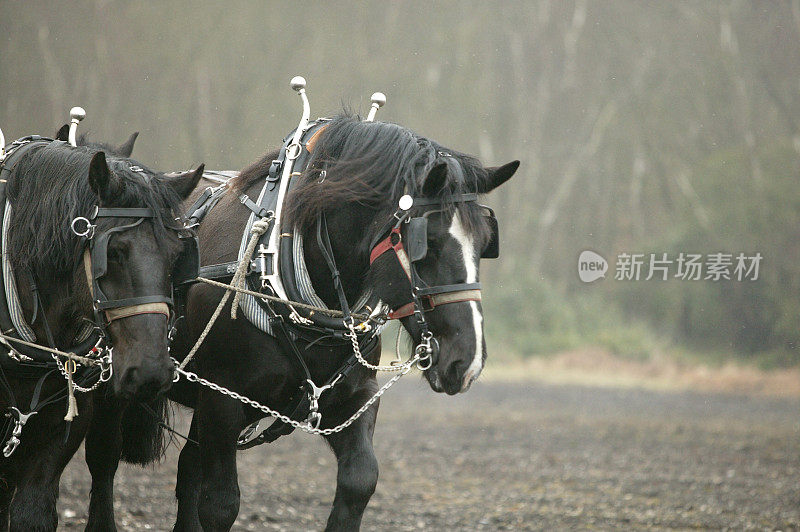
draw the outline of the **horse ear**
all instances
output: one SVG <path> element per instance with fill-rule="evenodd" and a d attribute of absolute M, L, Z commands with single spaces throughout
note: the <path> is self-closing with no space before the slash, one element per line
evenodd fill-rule
<path fill-rule="evenodd" d="M 501 185 L 511 178 L 515 173 L 520 165 L 520 161 L 516 160 L 499 167 L 487 167 L 487 178 L 484 180 L 478 183 L 478 193 L 488 193 Z"/>
<path fill-rule="evenodd" d="M 168 185 L 172 187 L 175 191 L 182 199 L 186 199 L 189 195 L 196 187 L 203 174 L 205 165 L 201 164 L 196 170 L 175 174 L 166 175 Z"/>
<path fill-rule="evenodd" d="M 111 172 L 107 164 L 104 151 L 98 151 L 92 158 L 89 168 L 89 184 L 94 193 L 98 196 L 103 203 L 111 203 L 117 194 L 119 184 L 117 179 Z"/>
<path fill-rule="evenodd" d="M 445 162 L 442 161 L 435 163 L 426 176 L 422 184 L 422 196 L 425 197 L 435 196 L 440 192 L 445 185 L 448 172 L 448 166 Z"/>
<path fill-rule="evenodd" d="M 69 135 L 69 124 L 64 124 L 56 133 L 54 137 L 55 140 L 64 141 L 68 141 Z"/>
<path fill-rule="evenodd" d="M 139 132 L 134 132 L 127 141 L 120 145 L 115 151 L 121 156 L 126 157 L 130 157 L 134 148 L 134 144 L 138 136 Z"/>

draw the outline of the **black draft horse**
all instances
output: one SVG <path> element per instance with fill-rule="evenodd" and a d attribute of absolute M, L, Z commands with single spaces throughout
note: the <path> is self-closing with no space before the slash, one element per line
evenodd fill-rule
<path fill-rule="evenodd" d="M 519 165 L 518 161 L 494 168 L 484 168 L 476 158 L 447 149 L 400 126 L 382 122 L 365 122 L 347 114 L 333 119 L 315 141 L 314 158 L 287 199 L 288 216 L 280 229 L 284 234 L 296 227 L 305 238 L 305 259 L 314 290 L 329 308 L 341 308 L 326 261 L 314 235 L 318 216 L 326 214 L 332 248 L 346 296 L 351 305 L 369 287 L 394 310 L 409 302 L 411 287 L 399 262 L 389 252 L 371 261 L 373 243 L 387 236 L 386 224 L 392 220 L 400 197 L 407 193 L 436 198 L 440 208 L 413 207 L 414 216 L 428 214 L 427 255 L 415 265 L 419 274 L 428 285 L 453 285 L 478 282 L 478 261 L 492 237 L 482 209 L 473 202 L 454 201 L 460 194 L 486 194 L 512 177 Z M 176 490 L 179 508 L 174 531 L 229 530 L 238 514 L 240 497 L 236 466 L 237 439 L 244 428 L 263 415 L 258 411 L 206 387 L 199 387 L 182 379 L 170 389 L 170 398 L 195 409 L 189 439 L 180 454 Z M 280 411 L 285 408 L 303 380 L 290 355 L 273 337 L 262 332 L 242 316 L 231 320 L 229 302 L 188 367 L 203 377 Z M 486 356 L 481 306 L 477 300 L 438 307 L 425 315 L 440 347 L 425 375 L 433 390 L 453 394 L 467 390 L 481 372 Z M 338 459 L 337 490 L 327 525 L 327 530 L 358 530 L 364 510 L 376 486 L 379 470 L 371 442 L 379 405 L 377 401 L 348 427 L 325 437 Z M 201 264 L 217 264 L 237 260 L 241 237 L 250 214 L 236 197 L 242 192 L 255 199 L 278 152 L 269 153 L 241 173 L 199 228 Z M 344 379 L 320 398 L 321 428 L 333 427 L 345 421 L 374 395 L 378 388 L 375 371 L 359 365 Z M 172 354 L 181 360 L 197 340 L 225 291 L 198 283 L 187 292 L 186 319 L 173 343 Z M 348 343 L 311 343 L 299 340 L 305 364 L 315 382 L 323 383 L 354 353 Z M 400 320 L 417 345 L 423 333 L 413 315 Z M 368 363 L 376 364 L 380 356 L 379 343 L 363 354 Z M 186 207 L 211 183 L 201 183 Z M 111 507 L 111 497 L 95 493 L 91 494 Z"/>
<path fill-rule="evenodd" d="M 518 168 L 518 160 L 498 168 L 485 168 L 475 158 L 450 150 L 395 124 L 362 121 L 353 115 L 334 118 L 315 140 L 313 161 L 287 199 L 287 216 L 280 231 L 290 233 L 295 226 L 305 238 L 305 258 L 315 291 L 330 309 L 341 307 L 315 233 L 317 218 L 325 213 L 333 252 L 350 305 L 369 287 L 394 310 L 408 302 L 410 287 L 402 267 L 390 252 L 370 261 L 371 247 L 385 235 L 386 223 L 392 219 L 401 196 L 408 193 L 440 199 L 440 212 L 428 212 L 427 256 L 416 264 L 420 278 L 430 286 L 478 282 L 478 261 L 490 238 L 490 229 L 476 202 L 455 202 L 450 199 L 465 193 L 486 194 L 509 179 Z M 180 456 L 176 492 L 179 507 L 175 530 L 230 530 L 240 506 L 236 466 L 236 443 L 242 428 L 262 416 L 255 410 L 204 386 L 187 392 L 182 385 L 174 389 L 174 398 L 195 408 L 190 434 L 200 445 L 185 444 Z M 261 332 L 243 317 L 233 321 L 224 311 L 195 358 L 198 375 L 280 410 L 303 380 L 275 339 Z M 466 391 L 482 370 L 486 355 L 480 302 L 472 301 L 441 306 L 426 314 L 440 350 L 425 375 L 433 390 L 450 394 Z M 327 526 L 327 530 L 358 530 L 364 509 L 374 491 L 378 476 L 378 465 L 371 442 L 378 409 L 377 401 L 357 421 L 342 431 L 325 437 L 338 459 L 337 491 Z M 249 213 L 237 200 L 237 194 L 229 193 L 206 218 L 199 230 L 202 265 L 236 260 L 241 236 Z M 361 366 L 321 397 L 322 428 L 335 426 L 347 419 L 378 390 L 375 371 Z M 187 293 L 187 330 L 183 331 L 183 346 L 192 346 L 224 293 L 221 289 L 197 284 Z M 302 351 L 314 381 L 323 383 L 352 353 L 350 346 L 328 347 L 307 344 Z M 233 184 L 233 190 L 256 198 L 276 153 L 271 153 L 243 171 Z M 417 344 L 422 333 L 413 315 L 400 320 Z M 376 347 L 364 357 L 376 365 L 381 351 Z M 413 207 L 418 217 L 432 208 Z"/>
<path fill-rule="evenodd" d="M 151 171 L 129 157 L 136 134 L 118 148 L 81 141 L 85 146 L 72 147 L 63 142 L 54 142 L 28 150 L 16 160 L 5 185 L 12 210 L 6 247 L 17 281 L 24 318 L 42 344 L 51 340 L 57 349 L 68 350 L 87 321 L 96 319 L 85 263 L 86 242 L 71 230 L 72 219 L 90 216 L 94 209 L 128 209 L 95 219 L 94 236 L 108 234 L 106 273 L 95 282 L 107 298 L 119 301 L 129 298 L 172 295 L 170 275 L 183 249 L 174 221 L 181 203 L 196 185 L 203 170 L 168 177 Z M 113 349 L 112 380 L 90 392 L 76 394 L 78 415 L 69 423 L 65 422 L 66 401 L 45 398 L 65 398 L 65 380 L 59 370 L 13 361 L 3 353 L 1 362 L 9 393 L 0 394 L 0 409 L 18 405 L 22 410 L 37 402 L 44 406 L 23 427 L 18 448 L 8 457 L 0 457 L 0 530 L 33 531 L 56 530 L 58 518 L 56 507 L 60 475 L 90 428 L 100 437 L 86 440 L 87 453 L 98 457 L 110 454 L 143 464 L 157 458 L 162 446 L 160 426 L 135 412 L 122 427 L 121 415 L 133 401 L 149 402 L 159 409 L 158 399 L 171 384 L 172 366 L 168 352 L 168 320 L 163 313 L 144 312 L 122 317 L 103 324 Z M 91 460 L 89 466 L 101 484 L 106 478 Z M 31 289 L 24 279 L 36 279 L 38 297 Z M 55 137 L 63 140 L 68 129 L 62 128 Z"/>

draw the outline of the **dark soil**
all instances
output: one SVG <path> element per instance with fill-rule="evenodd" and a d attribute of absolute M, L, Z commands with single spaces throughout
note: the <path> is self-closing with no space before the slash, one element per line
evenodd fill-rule
<path fill-rule="evenodd" d="M 408 377 L 385 395 L 374 442 L 381 467 L 380 483 L 364 515 L 363 530 L 681 529 L 721 529 L 800 530 L 800 400 L 545 385 L 478 382 L 468 394 L 452 397 L 435 394 L 421 381 Z M 335 486 L 335 460 L 321 439 L 297 432 L 274 443 L 239 454 L 241 509 L 234 530 L 318 530 L 324 527 Z M 170 530 L 176 509 L 173 493 L 178 449 L 173 447 L 157 469 L 121 466 L 116 483 L 117 524 L 121 530 Z M 62 478 L 59 510 L 64 531 L 84 528 L 90 481 L 80 452 Z M 178 413 L 177 428 L 186 431 L 188 414 Z"/>

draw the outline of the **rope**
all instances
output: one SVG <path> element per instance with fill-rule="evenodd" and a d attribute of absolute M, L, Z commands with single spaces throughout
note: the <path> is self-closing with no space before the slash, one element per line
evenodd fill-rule
<path fill-rule="evenodd" d="M 258 292 L 233 286 L 206 278 L 198 277 L 196 280 L 210 285 L 228 290 L 237 292 L 270 301 L 281 303 L 288 306 L 302 308 L 337 317 L 344 317 L 344 314 L 338 310 L 319 307 L 312 305 L 285 299 L 276 296 L 272 296 Z M 371 316 L 364 314 L 351 314 L 351 316 L 362 321 L 368 320 Z"/>
<path fill-rule="evenodd" d="M 73 379 L 74 364 L 79 363 L 88 366 L 93 366 L 100 365 L 100 361 L 93 359 L 77 355 L 71 352 L 64 352 L 57 349 L 44 346 L 2 334 L 0 334 L 0 339 L 13 342 L 42 350 L 67 359 L 64 365 L 67 383 L 67 395 L 68 407 L 64 420 L 70 422 L 78 415 L 77 401 L 75 395 L 76 385 Z"/>
<path fill-rule="evenodd" d="M 230 296 L 231 292 L 227 291 L 223 296 L 200 336 L 188 354 L 177 368 L 184 369 L 194 356 L 205 339 L 216 320 L 221 313 L 222 309 Z"/>
<path fill-rule="evenodd" d="M 234 286 L 238 283 L 243 282 L 247 268 L 250 262 L 250 257 L 259 239 L 260 235 L 264 233 L 272 217 L 270 216 L 254 222 L 251 232 L 253 234 L 249 242 L 245 255 L 240 262 L 235 273 L 230 286 L 223 283 L 214 283 L 227 290 L 220 301 L 215 310 L 195 344 L 187 355 L 178 367 L 178 369 L 183 370 L 193 358 L 206 338 L 230 296 L 232 291 L 238 292 L 244 289 Z M 231 312 L 232 319 L 236 319 L 235 310 L 238 306 L 238 299 L 235 297 Z"/>
<path fill-rule="evenodd" d="M 67 380 L 68 402 L 67 412 L 63 420 L 70 422 L 78 415 L 77 402 L 75 396 L 75 386 L 73 378 L 73 373 L 74 365 L 67 362 L 66 364 Z"/>
<path fill-rule="evenodd" d="M 271 215 L 255 222 L 251 229 L 251 237 L 243 255 L 240 260 L 230 284 L 226 284 L 198 276 L 197 280 L 212 286 L 226 290 L 226 291 L 197 341 L 177 368 L 183 371 L 195 355 L 206 338 L 230 296 L 231 292 L 235 293 L 231 310 L 231 319 L 236 319 L 239 302 L 242 294 L 284 304 L 290 307 L 298 307 L 337 317 L 344 317 L 343 312 L 280 298 L 244 288 L 247 270 L 256 246 L 260 238 L 266 231 L 273 218 Z M 350 314 L 353 318 L 365 321 L 370 319 L 370 315 L 360 314 Z"/>
<path fill-rule="evenodd" d="M 71 352 L 65 352 L 52 348 L 23 340 L 2 334 L 0 334 L 0 339 L 17 343 L 23 345 L 42 350 L 68 359 L 87 366 L 99 365 L 101 363 L 94 359 L 77 355 Z"/>
<path fill-rule="evenodd" d="M 243 289 L 245 285 L 246 274 L 256 246 L 260 238 L 266 231 L 274 216 L 269 216 L 253 223 L 251 230 L 251 237 L 244 253 L 240 260 L 236 271 L 230 285 L 232 287 Z M 237 319 L 237 314 L 239 303 L 241 296 L 241 292 L 237 290 L 232 303 L 231 314 L 231 320 Z"/>

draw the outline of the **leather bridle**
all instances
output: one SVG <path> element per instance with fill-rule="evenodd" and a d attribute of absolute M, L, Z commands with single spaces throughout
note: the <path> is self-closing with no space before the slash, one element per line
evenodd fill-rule
<path fill-rule="evenodd" d="M 429 331 L 425 313 L 443 305 L 471 301 L 481 301 L 481 286 L 480 282 L 429 286 L 422 280 L 414 264 L 425 253 L 406 252 L 401 229 L 404 223 L 408 225 L 413 221 L 410 214 L 411 206 L 406 209 L 399 209 L 394 215 L 395 222 L 386 237 L 371 246 L 370 265 L 387 252 L 393 251 L 410 284 L 410 300 L 390 311 L 389 319 L 399 319 L 413 315 L 416 316 L 424 337 Z M 404 196 L 413 200 L 412 207 L 432 206 L 441 211 L 445 202 L 437 198 L 417 197 Z M 477 193 L 457 194 L 448 199 L 448 203 L 477 202 Z M 427 238 L 424 234 L 413 239 L 415 247 L 421 245 L 418 241 Z"/>
<path fill-rule="evenodd" d="M 105 335 L 107 325 L 115 320 L 142 314 L 163 314 L 172 326 L 174 301 L 172 295 L 149 295 L 118 299 L 110 299 L 100 287 L 99 280 L 107 274 L 108 248 L 109 240 L 113 235 L 136 227 L 148 219 L 156 218 L 155 210 L 148 208 L 102 208 L 96 206 L 90 218 L 80 217 L 73 219 L 71 227 L 76 235 L 86 238 L 89 242 L 84 254 L 84 267 L 92 299 L 96 326 Z M 97 234 L 95 221 L 99 218 L 137 218 L 134 222 L 114 227 Z"/>

